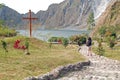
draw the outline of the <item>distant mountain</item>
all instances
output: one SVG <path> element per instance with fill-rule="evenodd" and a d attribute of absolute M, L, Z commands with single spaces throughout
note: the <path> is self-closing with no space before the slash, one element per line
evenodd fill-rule
<path fill-rule="evenodd" d="M 87 24 L 85 23 L 86 21 L 86 17 L 87 19 L 88 15 L 91 11 L 91 0 L 66 0 L 61 3 L 59 4 L 53 4 L 49 6 L 48 10 L 44 12 L 42 11 L 38 12 L 37 15 L 39 15 L 39 16 L 41 20 L 39 20 L 43 23 L 41 24 L 44 25 L 48 28 L 57 28 L 55 27 L 60 28 L 61 28 L 65 27 L 63 28 L 70 26 L 74 26 L 83 25 Z"/>
<path fill-rule="evenodd" d="M 72 29 L 79 29 L 86 28 L 87 26 L 87 21 L 88 17 L 91 12 L 94 12 L 95 15 L 94 16 L 96 20 L 99 18 L 99 17 L 104 11 L 111 0 L 66 0 L 58 4 L 51 4 L 46 11 L 40 11 L 37 13 L 36 14 L 32 13 L 34 17 L 40 18 L 38 20 L 33 22 L 33 26 L 39 27 L 41 28 L 56 29 L 60 29 L 62 28 L 67 29 L 65 28 Z M 16 26 L 20 28 L 24 28 L 22 27 L 27 25 L 25 24 L 29 24 L 27 23 L 29 22 L 22 20 L 22 16 L 23 17 L 27 16 L 28 13 L 24 14 L 20 14 L 14 10 L 9 8 L 10 7 L 5 6 L 4 7 L 0 9 L 0 19 L 4 20 L 6 24 L 7 25 L 12 27 L 16 27 Z"/>
<path fill-rule="evenodd" d="M 20 23 L 22 19 L 22 15 L 16 11 L 6 6 L 2 6 L 0 9 L 0 20 L 4 20 L 5 24 L 6 25 L 11 27 L 15 27 Z"/>

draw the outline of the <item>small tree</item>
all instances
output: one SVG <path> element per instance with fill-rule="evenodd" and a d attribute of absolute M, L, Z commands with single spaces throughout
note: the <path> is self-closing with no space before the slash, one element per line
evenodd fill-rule
<path fill-rule="evenodd" d="M 94 28 L 92 27 L 95 26 L 94 14 L 95 13 L 91 12 L 88 18 L 87 23 L 89 27 L 89 30 Z"/>
<path fill-rule="evenodd" d="M 30 55 L 29 50 L 29 42 L 26 38 L 25 44 L 26 50 L 25 54 Z"/>
<path fill-rule="evenodd" d="M 103 26 L 99 29 L 99 33 L 102 38 L 105 34 L 106 32 L 106 27 L 104 26 Z"/>
<path fill-rule="evenodd" d="M 62 39 L 62 43 L 65 48 L 68 46 L 69 42 L 67 38 L 63 38 L 65 39 Z"/>
<path fill-rule="evenodd" d="M 100 38 L 98 41 L 98 46 L 96 51 L 99 56 L 103 56 L 105 52 L 105 51 L 102 45 L 102 40 Z"/>
<path fill-rule="evenodd" d="M 7 43 L 5 41 L 1 40 L 3 49 L 6 51 L 4 52 L 8 52 L 7 47 Z"/>
<path fill-rule="evenodd" d="M 109 39 L 107 41 L 110 48 L 112 49 L 115 45 L 115 37 L 112 36 L 111 38 L 110 36 L 106 39 Z"/>

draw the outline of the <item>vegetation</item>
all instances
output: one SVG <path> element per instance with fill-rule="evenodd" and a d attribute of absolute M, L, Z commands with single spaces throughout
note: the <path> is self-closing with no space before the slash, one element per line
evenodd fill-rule
<path fill-rule="evenodd" d="M 4 3 L 0 4 L 0 8 L 1 8 L 5 5 L 3 4 Z"/>
<path fill-rule="evenodd" d="M 64 37 L 52 37 L 47 40 L 50 42 L 62 42 L 62 39 L 64 39 Z"/>
<path fill-rule="evenodd" d="M 107 42 L 109 47 L 112 48 L 115 46 L 116 42 L 115 37 L 107 37 Z"/>
<path fill-rule="evenodd" d="M 112 49 L 108 47 L 108 45 L 103 43 L 102 45 L 103 49 L 102 49 L 104 54 L 102 55 L 111 59 L 118 60 L 120 61 L 120 46 L 119 45 L 120 43 L 118 41 L 118 45 L 114 46 L 114 48 Z M 95 52 L 96 54 L 97 47 L 95 46 L 93 47 L 92 48 L 93 52 Z"/>
<path fill-rule="evenodd" d="M 0 36 L 6 37 L 10 37 L 18 35 L 17 34 L 17 32 L 15 30 L 7 28 L 8 27 L 0 26 Z"/>
<path fill-rule="evenodd" d="M 86 36 L 80 35 L 74 35 L 69 38 L 69 39 L 71 43 L 78 43 L 85 44 L 86 42 Z"/>
<path fill-rule="evenodd" d="M 29 39 L 28 38 L 29 44 L 29 49 L 30 55 L 26 55 L 24 54 L 24 50 L 20 49 L 15 49 L 14 46 L 14 42 L 19 39 L 20 41 L 21 39 L 21 45 L 24 45 L 26 40 L 26 37 L 19 36 L 13 37 L 12 37 L 1 39 L 4 40 L 7 44 L 8 53 L 6 54 L 4 54 L 4 48 L 3 50 L 2 45 L 0 45 L 0 80 L 21 80 L 26 77 L 33 76 L 39 76 L 37 75 L 43 74 L 59 66 L 64 65 L 71 63 L 74 63 L 85 60 L 83 56 L 80 55 L 77 51 L 77 46 L 75 45 L 71 45 L 69 44 L 65 49 L 63 45 L 59 44 L 52 44 L 52 46 L 53 47 L 49 48 L 49 44 L 47 44 L 47 43 L 33 38 Z M 1 44 L 2 44 L 1 42 L 0 43 Z"/>
<path fill-rule="evenodd" d="M 17 34 L 17 32 L 15 30 L 11 29 L 7 28 L 9 27 L 4 26 L 4 21 L 2 20 L 0 20 L 0 38 L 2 36 L 6 37 L 10 37 L 18 35 Z M 0 4 L 0 8 L 4 6 L 4 4 Z"/>
<path fill-rule="evenodd" d="M 108 25 L 110 26 L 103 25 L 105 26 L 100 27 L 98 33 L 100 34 L 96 36 L 96 41 L 97 39 L 98 37 L 99 39 L 97 40 L 101 40 L 101 42 L 98 42 L 98 47 L 93 46 L 95 47 L 93 47 L 93 51 L 99 55 L 102 55 L 112 59 L 120 60 L 120 53 L 119 55 L 120 51 L 120 47 L 119 44 L 120 44 L 118 40 L 119 40 L 119 36 L 120 34 L 119 31 L 120 31 L 119 27 L 120 29 L 119 25 L 112 26 Z"/>
<path fill-rule="evenodd" d="M 101 36 L 102 37 L 105 35 L 106 31 L 106 27 L 104 26 L 103 26 L 99 29 L 99 33 Z"/>
<path fill-rule="evenodd" d="M 89 27 L 88 30 L 94 29 L 93 28 L 93 26 L 95 26 L 94 14 L 95 13 L 91 12 L 88 18 L 87 22 Z"/>
<path fill-rule="evenodd" d="M 2 46 L 6 53 L 7 51 L 8 53 L 7 48 L 7 43 L 5 41 L 1 40 Z"/>
<path fill-rule="evenodd" d="M 96 48 L 95 53 L 96 53 L 100 56 L 104 56 L 105 50 L 103 47 L 102 43 L 102 39 L 98 39 L 97 43 L 98 41 L 98 47 Z"/>
<path fill-rule="evenodd" d="M 62 43 L 65 48 L 68 46 L 69 42 L 67 38 L 63 38 L 65 39 L 62 39 Z"/>
<path fill-rule="evenodd" d="M 113 48 L 115 45 L 117 41 L 117 36 L 120 35 L 116 33 L 117 28 L 118 27 L 114 26 L 109 27 L 103 26 L 101 28 L 100 26 L 99 33 L 100 37 L 102 38 L 104 42 L 108 43 L 108 46 L 111 48 Z"/>
<path fill-rule="evenodd" d="M 65 46 L 66 48 L 69 43 L 74 44 L 76 44 L 81 45 L 86 43 L 86 36 L 80 35 L 74 35 L 70 37 L 69 38 L 69 39 L 62 37 L 51 37 L 48 41 L 50 42 L 55 42 L 63 44 L 64 48 Z M 49 47 L 50 46 L 51 48 L 52 44 L 50 43 Z"/>

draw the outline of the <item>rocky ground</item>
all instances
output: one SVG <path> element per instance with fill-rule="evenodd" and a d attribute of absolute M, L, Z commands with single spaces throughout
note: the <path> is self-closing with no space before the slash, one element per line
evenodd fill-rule
<path fill-rule="evenodd" d="M 82 54 L 91 61 L 91 65 L 89 67 L 85 67 L 80 71 L 73 72 L 65 75 L 64 77 L 57 79 L 55 80 L 120 80 L 120 62 L 116 60 L 112 60 L 102 56 L 102 57 L 99 56 L 94 54 L 93 52 L 92 55 L 93 56 L 87 56 L 87 50 L 86 52 L 87 47 L 86 46 L 82 46 L 80 52 Z"/>

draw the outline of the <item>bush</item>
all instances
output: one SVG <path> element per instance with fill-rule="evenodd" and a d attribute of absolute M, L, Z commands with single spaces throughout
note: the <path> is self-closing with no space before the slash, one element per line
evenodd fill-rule
<path fill-rule="evenodd" d="M 57 42 L 57 37 L 50 37 L 52 38 L 48 39 L 49 42 Z"/>
<path fill-rule="evenodd" d="M 73 36 L 72 36 L 69 38 L 71 43 L 78 43 L 85 44 L 86 42 L 86 37 L 81 35 L 75 35 Z"/>
<path fill-rule="evenodd" d="M 117 36 L 115 32 L 114 32 L 112 33 L 111 33 L 110 37 L 112 37 L 116 38 Z"/>
<path fill-rule="evenodd" d="M 47 40 L 50 42 L 49 47 L 53 46 L 52 45 L 51 42 L 57 42 L 64 45 L 66 48 L 69 43 L 69 40 L 67 38 L 61 37 L 51 37 L 51 38 Z"/>
<path fill-rule="evenodd" d="M 16 36 L 17 34 L 17 32 L 16 31 L 12 29 L 8 29 L 7 27 L 0 27 L 0 36 L 9 37 Z"/>
<path fill-rule="evenodd" d="M 96 52 L 98 55 L 103 56 L 105 52 L 104 48 L 102 46 L 102 39 L 99 39 L 98 42 L 98 46 Z"/>
<path fill-rule="evenodd" d="M 5 41 L 1 40 L 2 46 L 5 51 L 8 52 L 7 47 L 7 43 Z"/>
<path fill-rule="evenodd" d="M 99 30 L 100 37 L 101 35 L 103 37 L 105 35 L 106 31 L 106 27 L 104 26 L 102 26 Z"/>
<path fill-rule="evenodd" d="M 107 37 L 107 41 L 110 48 L 113 48 L 115 45 L 115 37 Z"/>
<path fill-rule="evenodd" d="M 62 39 L 64 39 L 64 37 L 52 37 L 48 39 L 48 42 L 55 42 L 62 43 Z"/>
<path fill-rule="evenodd" d="M 67 47 L 69 43 L 69 40 L 67 38 L 63 38 L 65 39 L 62 39 L 62 43 L 64 47 Z"/>

